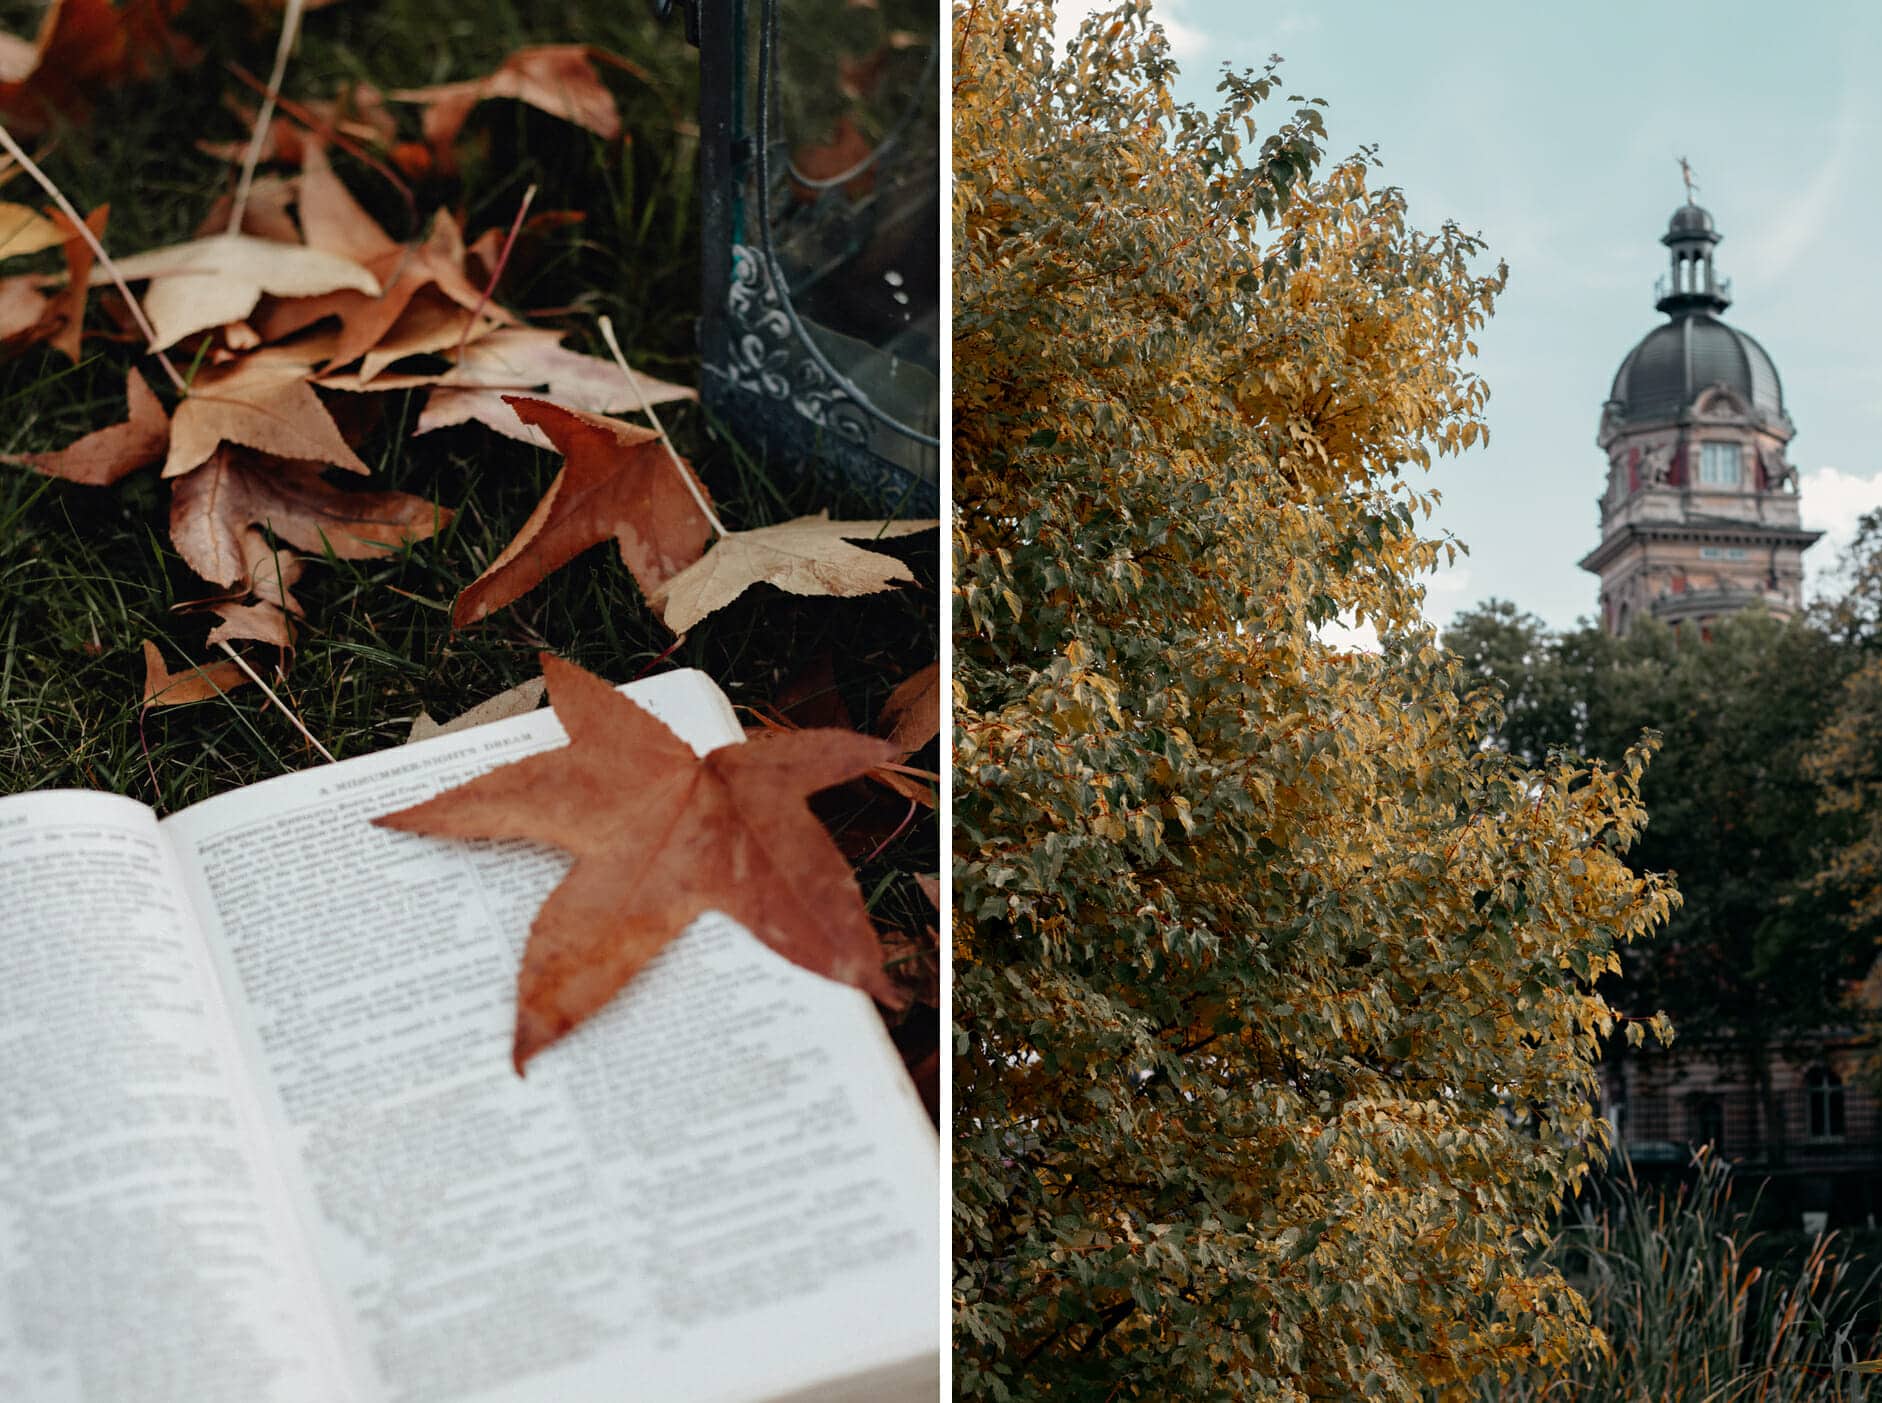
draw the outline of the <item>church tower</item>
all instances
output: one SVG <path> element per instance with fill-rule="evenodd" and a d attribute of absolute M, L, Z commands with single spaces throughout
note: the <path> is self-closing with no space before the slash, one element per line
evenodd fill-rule
<path fill-rule="evenodd" d="M 1717 277 L 1712 252 L 1721 239 L 1708 212 L 1692 202 L 1675 210 L 1661 241 L 1670 251 L 1670 271 L 1657 285 L 1657 309 L 1669 316 L 1623 359 L 1603 410 L 1597 442 L 1608 458 L 1607 490 L 1600 500 L 1602 541 L 1579 564 L 1600 577 L 1602 622 L 1610 634 L 1624 635 L 1637 619 L 1650 615 L 1679 628 L 1705 629 L 1711 619 L 1758 602 L 1778 616 L 1790 616 L 1802 606 L 1802 554 L 1822 534 L 1801 527 L 1796 472 L 1784 453 L 1795 430 L 1784 408 L 1780 382 L 1772 360 L 1754 339 L 1718 318 L 1730 302 L 1730 282 Z"/>

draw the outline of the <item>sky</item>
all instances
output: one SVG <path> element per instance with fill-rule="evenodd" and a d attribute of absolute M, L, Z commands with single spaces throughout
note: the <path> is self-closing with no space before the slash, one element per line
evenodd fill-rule
<path fill-rule="evenodd" d="M 1882 146 L 1882 6 L 1827 0 L 1782 9 L 1773 4 L 1582 0 L 1573 5 L 1370 0 L 1152 0 L 1182 69 L 1178 97 L 1212 109 L 1222 63 L 1246 69 L 1281 55 L 1281 94 L 1325 98 L 1329 158 L 1377 145 L 1376 181 L 1403 188 L 1415 226 L 1434 230 L 1447 218 L 1485 239 L 1512 277 L 1483 336 L 1477 368 L 1490 385 L 1489 445 L 1438 462 L 1427 481 L 1444 499 L 1433 523 L 1468 545 L 1469 555 L 1430 581 L 1426 611 L 1437 624 L 1491 596 L 1511 600 L 1560 630 L 1596 613 L 1598 580 L 1574 563 L 1597 544 L 1606 461 L 1594 442 L 1602 406 L 1623 356 L 1665 317 L 1654 309 L 1653 281 L 1668 267 L 1660 236 L 1685 195 L 1677 159 L 1690 159 L 1698 193 L 1723 236 L 1714 261 L 1736 298 L 1723 319 L 1756 338 L 1775 360 L 1795 434 L 1788 455 L 1799 468 L 1804 524 L 1830 533 L 1806 555 L 1806 590 L 1821 590 L 1859 514 L 1882 505 L 1882 188 L 1874 158 Z M 1060 0 L 1059 32 L 1069 36 L 1080 17 L 1106 5 Z M 1266 103 L 1269 130 L 1293 105 Z"/>

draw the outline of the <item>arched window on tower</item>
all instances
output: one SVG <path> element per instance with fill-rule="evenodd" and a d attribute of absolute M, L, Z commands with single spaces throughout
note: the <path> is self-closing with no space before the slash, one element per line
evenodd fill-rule
<path fill-rule="evenodd" d="M 1841 1140 L 1845 1134 L 1845 1104 L 1843 1083 L 1834 1071 L 1825 1065 L 1820 1064 L 1809 1069 L 1805 1077 L 1809 1137 L 1814 1140 Z"/>

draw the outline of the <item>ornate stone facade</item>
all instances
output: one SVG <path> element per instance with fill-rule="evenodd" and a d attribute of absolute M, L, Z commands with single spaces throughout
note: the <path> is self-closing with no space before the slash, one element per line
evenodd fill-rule
<path fill-rule="evenodd" d="M 1643 615 L 1703 631 L 1712 618 L 1757 603 L 1783 617 L 1802 608 L 1802 554 L 1821 534 L 1801 527 L 1796 472 L 1785 454 L 1795 430 L 1786 412 L 1776 368 L 1758 343 L 1716 316 L 1730 303 L 1730 285 L 1715 274 L 1712 251 L 1719 239 L 1708 213 L 1690 202 L 1676 211 L 1663 238 L 1672 263 L 1656 304 L 1670 319 L 1645 337 L 1623 361 L 1602 414 L 1598 443 L 1608 457 L 1608 482 L 1599 503 L 1602 541 L 1579 564 L 1600 576 L 1602 621 L 1610 633 L 1623 634 Z"/>

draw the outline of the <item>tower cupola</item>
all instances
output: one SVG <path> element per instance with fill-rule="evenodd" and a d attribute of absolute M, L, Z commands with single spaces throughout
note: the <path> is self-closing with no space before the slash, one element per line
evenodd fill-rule
<path fill-rule="evenodd" d="M 1713 250 L 1721 240 L 1709 212 L 1691 201 L 1690 192 L 1686 203 L 1674 211 L 1661 242 L 1670 250 L 1670 272 L 1657 289 L 1657 310 L 1675 315 L 1696 312 L 1715 314 L 1724 310 L 1731 302 L 1729 280 L 1721 280 L 1715 271 Z"/>

